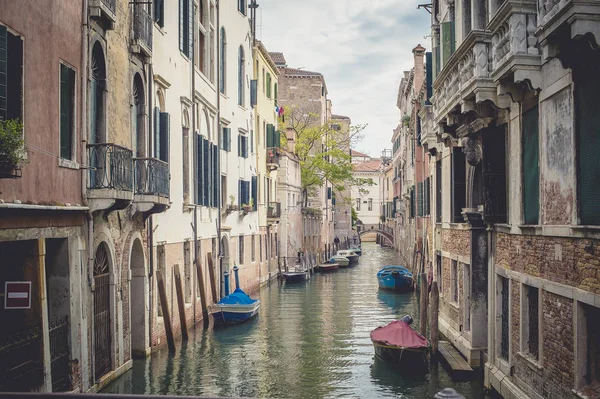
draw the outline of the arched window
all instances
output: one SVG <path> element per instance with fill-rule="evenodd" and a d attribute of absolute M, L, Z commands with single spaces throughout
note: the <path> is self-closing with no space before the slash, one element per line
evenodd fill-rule
<path fill-rule="evenodd" d="M 145 102 L 144 87 L 142 79 L 139 73 L 135 74 L 133 82 L 133 102 L 131 108 L 131 119 L 132 141 L 132 147 L 137 157 L 145 157 L 146 153 L 145 121 Z"/>
<path fill-rule="evenodd" d="M 106 87 L 106 74 L 104 53 L 102 47 L 99 42 L 95 42 L 92 50 L 91 71 L 91 77 L 89 97 L 90 107 L 89 126 L 90 130 L 89 135 L 89 142 L 92 144 L 105 142 L 106 138 L 105 134 L 104 115 L 104 103 Z"/>
<path fill-rule="evenodd" d="M 220 39 L 219 52 L 220 56 L 219 63 L 220 67 L 219 78 L 219 82 L 220 92 L 225 94 L 226 85 L 226 81 L 225 72 L 227 70 L 226 65 L 226 36 L 224 27 L 222 27 L 220 33 Z"/>
<path fill-rule="evenodd" d="M 239 48 L 238 61 L 238 105 L 243 106 L 244 104 L 244 88 L 245 72 L 245 68 L 244 64 L 245 62 L 244 55 L 244 51 L 241 45 Z"/>

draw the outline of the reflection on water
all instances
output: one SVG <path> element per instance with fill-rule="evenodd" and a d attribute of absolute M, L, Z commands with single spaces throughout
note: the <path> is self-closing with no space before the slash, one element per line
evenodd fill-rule
<path fill-rule="evenodd" d="M 104 391 L 112 393 L 236 396 L 281 398 L 320 398 L 353 397 L 368 398 L 399 397 L 430 398 L 444 387 L 452 386 L 468 398 L 479 398 L 483 396 L 481 382 L 453 383 L 443 368 L 433 364 L 426 375 L 407 375 L 391 365 L 375 358 L 369 334 L 372 329 L 410 313 L 415 319 L 414 327 L 418 328 L 418 300 L 412 293 L 401 294 L 377 290 L 376 273 L 382 265 L 396 262 L 394 250 L 383 249 L 372 243 L 365 243 L 360 263 L 355 267 L 343 269 L 331 274 L 315 275 L 304 283 L 289 286 L 275 282 L 260 291 L 261 309 L 258 317 L 245 324 L 218 329 L 204 330 L 200 327 L 190 332 L 190 340 L 186 343 L 180 343 L 175 354 L 170 354 L 165 350 L 154 353 L 151 359 L 134 361 L 133 368 Z"/>

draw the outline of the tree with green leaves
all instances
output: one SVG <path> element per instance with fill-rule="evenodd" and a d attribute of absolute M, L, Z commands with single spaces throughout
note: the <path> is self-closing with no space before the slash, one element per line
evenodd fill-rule
<path fill-rule="evenodd" d="M 295 153 L 299 157 L 301 169 L 301 176 L 304 207 L 308 202 L 308 198 L 315 195 L 317 191 L 325 182 L 329 182 L 338 193 L 342 193 L 352 186 L 374 185 L 372 179 L 355 179 L 352 174 L 352 160 L 350 149 L 364 138 L 364 131 L 367 125 L 351 125 L 347 128 L 332 120 L 326 120 L 319 103 L 312 106 L 313 107 L 292 105 L 285 108 L 285 117 L 280 119 L 280 131 L 292 130 L 295 137 Z M 351 198 L 337 198 L 349 203 Z"/>

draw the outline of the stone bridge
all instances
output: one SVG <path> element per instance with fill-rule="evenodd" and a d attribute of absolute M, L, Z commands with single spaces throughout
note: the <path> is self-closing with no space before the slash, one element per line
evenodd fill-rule
<path fill-rule="evenodd" d="M 364 224 L 360 225 L 357 225 L 357 229 L 359 237 L 365 234 L 374 233 L 384 238 L 392 245 L 394 244 L 394 233 L 392 228 L 381 224 Z"/>

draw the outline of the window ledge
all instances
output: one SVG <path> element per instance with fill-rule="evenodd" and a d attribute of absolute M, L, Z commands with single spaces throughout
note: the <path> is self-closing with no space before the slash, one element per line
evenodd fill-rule
<path fill-rule="evenodd" d="M 543 370 L 543 366 L 537 361 L 528 354 L 520 351 L 516 353 L 520 358 L 524 360 L 527 366 L 535 372 L 539 374 L 541 374 Z"/>
<path fill-rule="evenodd" d="M 460 310 L 459 304 L 458 302 L 451 300 L 453 301 L 447 301 L 445 302 L 456 310 Z"/>
<path fill-rule="evenodd" d="M 154 27 L 158 30 L 160 34 L 164 36 L 166 33 L 163 26 L 162 28 L 155 20 L 154 22 Z"/>
<path fill-rule="evenodd" d="M 510 233 L 511 231 L 511 225 L 509 224 L 494 224 L 493 226 L 493 230 L 504 233 Z"/>
<path fill-rule="evenodd" d="M 71 169 L 78 170 L 80 169 L 80 165 L 76 161 L 66 160 L 68 159 L 59 158 L 59 159 L 58 163 L 59 167 Z"/>

